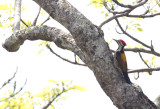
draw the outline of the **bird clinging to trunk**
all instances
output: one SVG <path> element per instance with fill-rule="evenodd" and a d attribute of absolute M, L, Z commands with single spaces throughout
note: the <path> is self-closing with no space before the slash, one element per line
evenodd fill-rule
<path fill-rule="evenodd" d="M 117 43 L 118 44 L 118 48 L 115 52 L 114 57 L 116 60 L 117 64 L 115 65 L 119 65 L 116 67 L 119 67 L 123 73 L 123 75 L 125 79 L 125 81 L 129 84 L 131 84 L 130 78 L 128 77 L 127 68 L 127 63 L 126 56 L 124 52 L 124 48 L 126 45 L 126 43 L 122 40 L 116 40 L 114 39 Z"/>

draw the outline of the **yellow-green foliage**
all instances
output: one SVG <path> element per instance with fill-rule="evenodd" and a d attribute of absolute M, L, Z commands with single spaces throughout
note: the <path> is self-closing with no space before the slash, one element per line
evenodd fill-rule
<path fill-rule="evenodd" d="M 42 91 L 40 93 L 34 94 L 33 94 L 28 91 L 23 92 L 18 94 L 13 97 L 8 97 L 8 93 L 10 95 L 12 95 L 12 91 L 9 90 L 7 95 L 5 92 L 4 97 L 0 97 L 0 109 L 32 109 L 36 108 L 41 109 L 42 107 L 47 105 L 49 101 L 53 101 L 54 102 L 47 108 L 50 109 L 54 109 L 54 107 L 53 103 L 56 102 L 57 102 L 59 99 L 64 100 L 67 98 L 68 92 L 75 92 L 73 91 L 78 90 L 82 91 L 86 89 L 85 88 L 81 86 L 75 85 L 73 85 L 72 81 L 61 81 L 49 80 L 49 82 L 54 83 L 50 86 L 44 87 Z"/>
<path fill-rule="evenodd" d="M 42 46 L 46 45 L 45 46 L 50 46 L 51 42 L 47 41 L 41 41 L 39 45 L 39 47 L 41 47 L 40 49 L 37 54 L 40 55 L 40 53 L 45 49 L 43 48 L 42 47 Z M 45 48 L 46 48 L 47 47 L 45 47 Z"/>

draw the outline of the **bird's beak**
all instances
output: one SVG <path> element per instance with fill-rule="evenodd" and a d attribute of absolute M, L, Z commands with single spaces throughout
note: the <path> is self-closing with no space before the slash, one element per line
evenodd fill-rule
<path fill-rule="evenodd" d="M 115 40 L 114 38 L 113 40 L 117 42 L 116 38 Z"/>

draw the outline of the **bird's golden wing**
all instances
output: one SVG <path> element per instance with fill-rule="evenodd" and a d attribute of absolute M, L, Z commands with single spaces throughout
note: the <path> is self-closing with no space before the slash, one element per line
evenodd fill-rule
<path fill-rule="evenodd" d="M 127 62 L 126 58 L 125 53 L 123 53 L 117 52 L 116 57 L 118 64 L 119 68 L 123 71 L 121 72 L 127 72 Z"/>

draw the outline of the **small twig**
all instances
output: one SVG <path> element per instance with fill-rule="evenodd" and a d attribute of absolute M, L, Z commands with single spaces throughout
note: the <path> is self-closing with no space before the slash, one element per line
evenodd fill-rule
<path fill-rule="evenodd" d="M 55 55 L 61 59 L 72 64 L 84 66 L 87 66 L 84 64 L 82 64 L 74 62 L 62 57 L 56 53 L 51 49 L 49 45 L 46 45 L 47 48 Z"/>
<path fill-rule="evenodd" d="M 146 68 L 133 70 L 129 70 L 128 73 L 143 72 L 147 72 L 160 71 L 160 67 L 156 67 L 158 68 Z"/>
<path fill-rule="evenodd" d="M 64 91 L 63 91 L 57 95 L 50 101 L 49 101 L 47 105 L 42 108 L 43 109 L 47 109 L 58 97 L 64 93 Z"/>
<path fill-rule="evenodd" d="M 154 51 L 154 46 L 153 48 L 152 39 L 151 41 L 151 51 Z"/>
<path fill-rule="evenodd" d="M 27 78 L 24 84 L 19 90 L 20 91 L 16 91 L 18 92 L 12 94 L 12 95 L 9 96 L 12 97 L 16 95 L 23 90 L 23 89 L 27 82 Z"/>
<path fill-rule="evenodd" d="M 47 109 L 56 99 L 64 93 L 68 91 L 72 90 L 72 88 L 70 88 L 66 90 L 63 85 L 62 88 L 63 88 L 61 92 L 59 93 L 54 97 L 53 98 L 53 99 L 48 102 L 47 105 L 46 105 L 41 109 Z"/>
<path fill-rule="evenodd" d="M 0 88 L 0 90 L 5 86 L 10 83 L 10 81 L 14 79 L 16 74 L 18 70 L 18 67 L 17 67 L 15 72 L 13 76 L 5 82 L 3 84 Z"/>
<path fill-rule="evenodd" d="M 50 16 L 48 16 L 48 17 L 44 22 L 43 21 L 41 25 L 42 25 L 48 21 L 49 19 L 50 21 Z"/>
<path fill-rule="evenodd" d="M 74 52 L 75 63 L 77 63 L 76 54 Z"/>
<path fill-rule="evenodd" d="M 146 10 L 142 15 L 146 15 L 149 11 L 150 10 Z"/>
<path fill-rule="evenodd" d="M 32 24 L 34 27 L 36 25 L 39 15 L 40 15 L 41 7 L 39 5 L 39 10 L 36 17 L 35 18 Z"/>
<path fill-rule="evenodd" d="M 140 52 L 139 51 L 139 55 L 144 64 L 149 68 L 151 67 L 147 64 L 147 63 L 143 58 Z M 152 72 L 148 72 L 150 76 L 151 74 L 152 76 Z"/>
<path fill-rule="evenodd" d="M 131 17 L 144 18 L 153 17 L 159 15 L 160 15 L 160 13 L 153 14 L 149 15 L 145 15 L 150 11 L 148 10 L 146 10 L 143 14 L 139 15 L 130 15 L 129 13 L 138 7 L 141 6 L 147 2 L 149 0 L 146 0 L 138 2 L 138 4 L 134 5 L 126 5 L 122 4 L 116 0 L 112 0 L 118 5 L 122 7 L 127 8 L 129 8 L 125 10 L 120 12 L 116 11 L 113 10 L 108 7 L 107 2 L 104 2 L 103 4 L 106 9 L 111 13 L 115 15 L 114 16 L 109 18 L 100 24 L 99 27 L 100 28 L 107 23 L 113 20 L 114 19 L 125 16 L 127 17 Z M 117 14 L 119 15 L 116 15 Z"/>
<path fill-rule="evenodd" d="M 160 53 L 159 53 L 155 51 L 148 50 L 141 48 L 124 48 L 124 51 L 128 51 L 138 53 L 139 52 L 151 54 L 156 56 L 160 57 Z M 111 49 L 111 52 L 114 53 L 115 51 Z"/>
<path fill-rule="evenodd" d="M 115 26 L 115 30 L 118 34 L 122 34 L 124 33 L 120 33 L 116 28 Z"/>
<path fill-rule="evenodd" d="M 12 94 L 8 97 L 0 101 L 0 102 L 5 101 L 13 97 L 22 91 L 27 82 L 27 78 L 24 84 L 17 92 Z"/>
<path fill-rule="evenodd" d="M 139 0 L 139 1 L 136 2 L 138 3 L 143 2 L 141 1 L 143 0 Z"/>
<path fill-rule="evenodd" d="M 149 15 L 143 15 L 145 14 L 139 15 L 129 15 L 128 13 L 124 13 L 122 14 L 116 15 L 112 17 L 109 18 L 100 24 L 99 27 L 100 28 L 107 23 L 117 18 L 125 16 L 127 17 L 140 18 L 147 18 L 154 17 L 160 15 L 160 13 L 153 14 Z"/>
<path fill-rule="evenodd" d="M 137 72 L 138 76 L 136 78 L 135 76 L 135 72 L 134 74 L 134 78 L 136 81 L 139 77 L 139 72 Z"/>
<path fill-rule="evenodd" d="M 20 30 L 20 26 L 21 12 L 21 0 L 15 0 L 14 13 L 14 23 L 13 32 L 14 34 L 18 31 Z"/>
<path fill-rule="evenodd" d="M 145 65 L 149 68 L 150 68 L 150 67 L 143 58 L 140 52 L 138 52 L 141 59 Z"/>
<path fill-rule="evenodd" d="M 111 13 L 116 14 L 123 14 L 127 12 L 127 13 L 131 12 L 131 9 L 127 9 L 123 11 L 115 11 L 109 8 L 107 4 L 107 2 L 104 2 L 103 4 L 106 9 Z"/>
<path fill-rule="evenodd" d="M 119 27 L 124 34 L 132 39 L 137 42 L 141 44 L 146 47 L 152 49 L 150 48 L 153 48 L 148 45 L 137 39 L 126 32 L 122 27 L 118 19 L 116 17 L 115 19 Z"/>
<path fill-rule="evenodd" d="M 127 8 L 132 8 L 132 9 L 136 8 L 145 4 L 148 0 L 144 0 L 143 2 L 141 1 L 137 3 L 139 4 L 133 5 L 125 5 L 121 3 L 116 0 L 113 0 L 116 4 L 122 7 Z"/>
<path fill-rule="evenodd" d="M 14 83 L 13 89 L 13 93 L 15 93 L 16 87 L 16 80 Z"/>
<path fill-rule="evenodd" d="M 113 0 L 116 4 L 122 7 L 127 8 L 132 8 L 132 5 L 125 5 L 121 3 L 116 0 Z"/>
<path fill-rule="evenodd" d="M 118 15 L 116 15 L 112 17 L 111 17 L 100 24 L 99 27 L 100 28 L 107 23 L 117 18 L 121 17 L 126 16 L 126 13 Z"/>
<path fill-rule="evenodd" d="M 160 15 L 160 13 L 154 13 L 156 14 L 147 15 L 141 14 L 143 15 L 127 15 L 125 16 L 129 17 L 142 18 L 147 18 L 154 17 Z"/>
<path fill-rule="evenodd" d="M 21 19 L 20 19 L 23 24 L 27 27 L 30 27 Z"/>
<path fill-rule="evenodd" d="M 125 48 L 124 51 L 129 51 L 136 52 L 140 52 L 152 54 L 156 56 L 160 57 L 160 53 L 159 53 L 155 51 L 148 50 L 141 48 Z"/>

